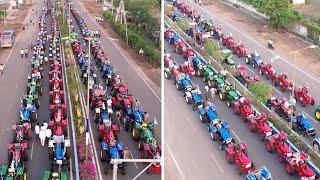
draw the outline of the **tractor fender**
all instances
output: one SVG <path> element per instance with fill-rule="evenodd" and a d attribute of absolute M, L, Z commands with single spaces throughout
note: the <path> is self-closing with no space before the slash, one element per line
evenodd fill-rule
<path fill-rule="evenodd" d="M 185 94 L 186 97 L 191 97 L 192 96 L 191 93 L 192 92 L 186 91 Z"/>

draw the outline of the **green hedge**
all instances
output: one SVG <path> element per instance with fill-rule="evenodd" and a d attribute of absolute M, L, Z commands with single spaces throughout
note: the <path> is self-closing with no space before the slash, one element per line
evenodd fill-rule
<path fill-rule="evenodd" d="M 145 57 L 149 62 L 149 63 L 155 67 L 160 68 L 161 64 L 161 52 L 157 49 L 149 42 L 140 36 L 139 34 L 128 28 L 127 30 L 128 36 L 128 42 L 135 50 L 137 52 L 141 49 L 143 49 Z M 114 31 L 118 33 L 121 38 L 126 39 L 126 29 L 125 25 L 115 22 L 115 18 L 112 14 L 108 12 L 104 12 L 103 16 L 109 23 L 110 21 L 111 26 L 114 30 Z"/>

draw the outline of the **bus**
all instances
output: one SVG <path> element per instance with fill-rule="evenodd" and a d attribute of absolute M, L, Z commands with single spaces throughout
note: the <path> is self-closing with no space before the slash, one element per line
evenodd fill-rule
<path fill-rule="evenodd" d="M 14 42 L 14 34 L 13 30 L 3 30 L 1 34 L 0 39 L 1 47 L 12 47 Z"/>

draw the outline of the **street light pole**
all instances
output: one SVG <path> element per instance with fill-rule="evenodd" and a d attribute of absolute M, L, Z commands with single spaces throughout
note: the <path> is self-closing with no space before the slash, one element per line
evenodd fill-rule
<path fill-rule="evenodd" d="M 91 67 L 90 69 L 91 51 L 91 41 L 95 38 L 90 37 L 88 37 L 83 39 L 89 40 L 88 41 L 88 60 L 87 77 L 87 104 L 86 111 L 87 119 L 89 119 L 90 116 L 89 115 L 90 110 L 89 97 L 90 83 L 89 85 L 90 75 L 90 71 Z M 87 160 L 88 156 L 88 144 L 86 144 L 85 156 L 85 160 Z M 87 130 L 89 125 L 89 120 L 87 120 L 86 121 L 86 125 L 87 129 L 86 127 Z M 88 132 L 86 132 L 86 139 L 88 139 Z"/>
<path fill-rule="evenodd" d="M 295 103 L 294 97 L 295 99 L 295 83 L 296 69 L 295 65 L 296 61 L 296 59 L 298 52 L 302 51 L 303 50 L 309 49 L 313 49 L 317 47 L 316 45 L 310 45 L 310 46 L 294 51 L 294 55 L 293 68 L 293 78 L 292 82 L 293 86 L 292 87 L 292 91 L 291 96 L 292 100 L 291 99 L 289 100 L 294 101 Z M 293 126 L 293 124 L 294 104 L 291 104 L 292 107 L 291 112 L 292 110 L 291 115 L 290 125 L 289 123 L 290 128 L 294 127 Z"/>

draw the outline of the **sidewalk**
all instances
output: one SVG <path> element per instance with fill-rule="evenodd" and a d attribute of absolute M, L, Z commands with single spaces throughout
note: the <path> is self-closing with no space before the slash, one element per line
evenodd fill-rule
<path fill-rule="evenodd" d="M 301 49 L 309 46 L 309 44 L 291 35 L 284 32 L 276 32 L 271 29 L 267 27 L 267 24 L 254 18 L 247 14 L 227 5 L 219 0 L 204 0 L 203 7 L 207 10 L 215 13 L 215 15 L 236 27 L 245 34 L 262 44 L 266 44 L 267 41 L 270 37 L 274 40 L 276 48 L 275 52 L 282 57 L 290 57 L 287 60 L 293 63 L 294 55 L 293 51 Z M 316 74 L 320 77 L 320 50 L 314 49 L 307 49 L 309 50 L 302 51 L 298 53 L 295 64 L 299 67 L 308 71 L 311 71 Z"/>

